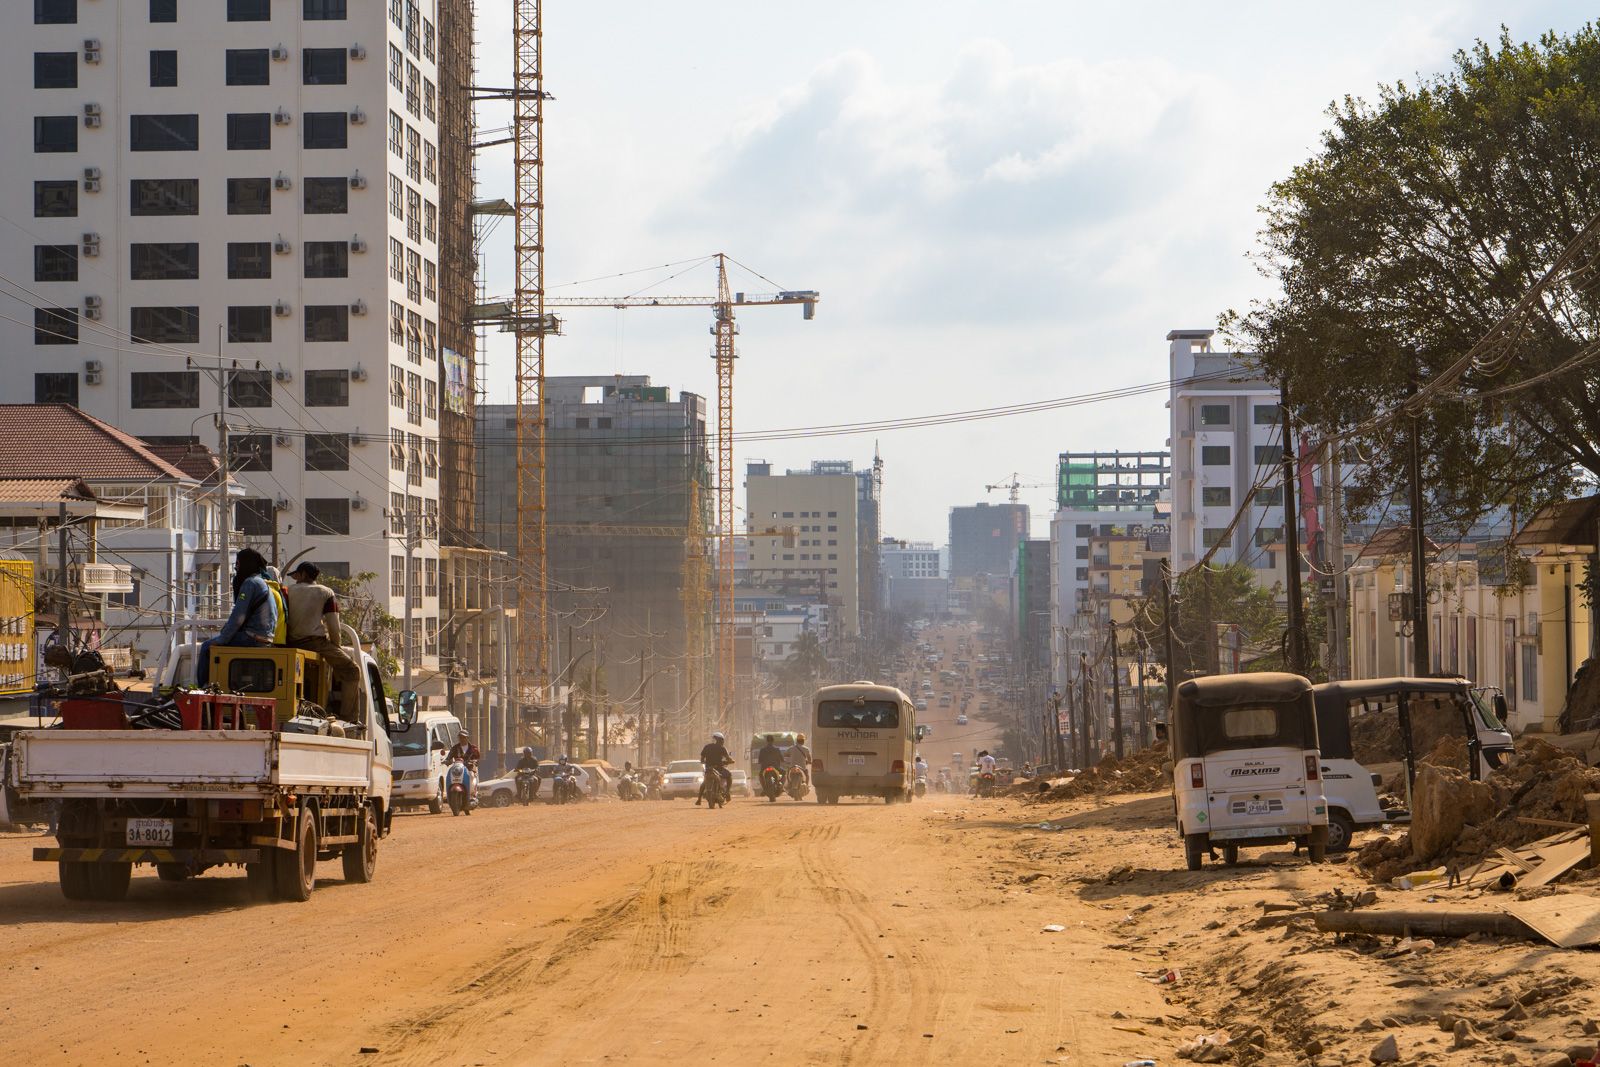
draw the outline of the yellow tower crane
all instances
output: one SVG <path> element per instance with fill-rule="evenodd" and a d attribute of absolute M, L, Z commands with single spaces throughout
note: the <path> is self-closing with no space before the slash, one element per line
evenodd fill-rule
<path fill-rule="evenodd" d="M 541 297 L 540 310 L 553 307 L 609 307 L 619 309 L 642 307 L 712 307 L 713 358 L 716 364 L 718 388 L 717 411 L 716 515 L 714 536 L 718 539 L 716 588 L 715 665 L 718 722 L 725 727 L 733 721 L 735 690 L 734 554 L 733 549 L 734 530 L 733 379 L 736 328 L 735 308 L 801 304 L 805 320 L 813 319 L 820 296 L 816 290 L 797 290 L 757 295 L 732 292 L 728 280 L 726 254 L 717 253 L 718 289 L 716 297 L 697 296 L 567 297 Z M 688 558 L 704 569 L 706 558 L 702 541 L 698 554 L 691 543 Z"/>

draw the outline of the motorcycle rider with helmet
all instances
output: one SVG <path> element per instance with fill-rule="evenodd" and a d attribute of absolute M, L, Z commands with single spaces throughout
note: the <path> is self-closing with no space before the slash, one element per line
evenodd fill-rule
<path fill-rule="evenodd" d="M 448 765 L 459 759 L 464 763 L 468 771 L 468 782 L 469 794 L 475 802 L 477 797 L 478 783 L 477 769 L 481 754 L 478 748 L 472 744 L 467 731 L 463 729 L 453 747 L 449 751 L 444 762 Z"/>
<path fill-rule="evenodd" d="M 705 772 L 695 806 L 700 805 L 705 798 L 705 788 L 711 774 L 717 774 L 722 780 L 725 794 L 731 798 L 731 773 L 726 769 L 733 760 L 726 747 L 724 735 L 720 732 L 713 732 L 711 741 L 703 747 L 700 757 Z"/>
<path fill-rule="evenodd" d="M 788 767 L 799 767 L 803 772 L 808 788 L 811 783 L 810 773 L 811 769 L 811 753 L 806 743 L 806 735 L 802 733 L 796 735 L 795 743 L 785 752 L 785 762 Z"/>
<path fill-rule="evenodd" d="M 525 747 L 521 749 L 519 758 L 513 769 L 516 772 L 531 771 L 533 775 L 532 782 L 532 796 L 537 797 L 541 783 L 541 778 L 539 772 L 539 763 L 531 747 Z"/>
<path fill-rule="evenodd" d="M 765 742 L 757 756 L 757 768 L 762 778 L 763 789 L 765 788 L 764 775 L 768 768 L 775 769 L 779 775 L 779 792 L 782 791 L 785 772 L 785 759 L 783 751 L 778 747 L 772 735 L 767 735 Z"/>

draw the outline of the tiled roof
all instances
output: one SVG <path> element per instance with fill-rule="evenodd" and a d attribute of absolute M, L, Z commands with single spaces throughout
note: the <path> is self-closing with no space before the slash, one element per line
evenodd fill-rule
<path fill-rule="evenodd" d="M 0 479 L 0 503 L 36 503 L 59 500 L 94 500 L 93 492 L 80 480 L 71 478 L 58 479 Z"/>
<path fill-rule="evenodd" d="M 142 442 L 149 451 L 161 459 L 175 466 L 193 479 L 214 482 L 220 469 L 215 452 L 203 445 L 195 443 L 183 444 L 159 444 Z"/>
<path fill-rule="evenodd" d="M 185 482 L 196 480 L 133 436 L 66 404 L 0 404 L 0 480 L 55 478 L 169 480 Z"/>

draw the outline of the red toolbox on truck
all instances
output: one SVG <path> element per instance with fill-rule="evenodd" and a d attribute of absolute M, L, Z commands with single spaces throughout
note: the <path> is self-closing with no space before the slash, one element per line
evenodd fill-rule
<path fill-rule="evenodd" d="M 177 694 L 175 699 L 185 730 L 225 729 L 230 730 L 274 730 L 276 700 L 270 697 L 193 692 Z"/>

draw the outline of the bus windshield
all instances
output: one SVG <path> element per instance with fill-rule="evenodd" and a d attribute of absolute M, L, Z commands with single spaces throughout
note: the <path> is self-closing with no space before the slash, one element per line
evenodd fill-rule
<path fill-rule="evenodd" d="M 817 727 L 822 728 L 897 728 L 900 723 L 900 709 L 897 700 L 867 700 L 859 698 L 855 700 L 822 700 L 817 705 Z"/>

